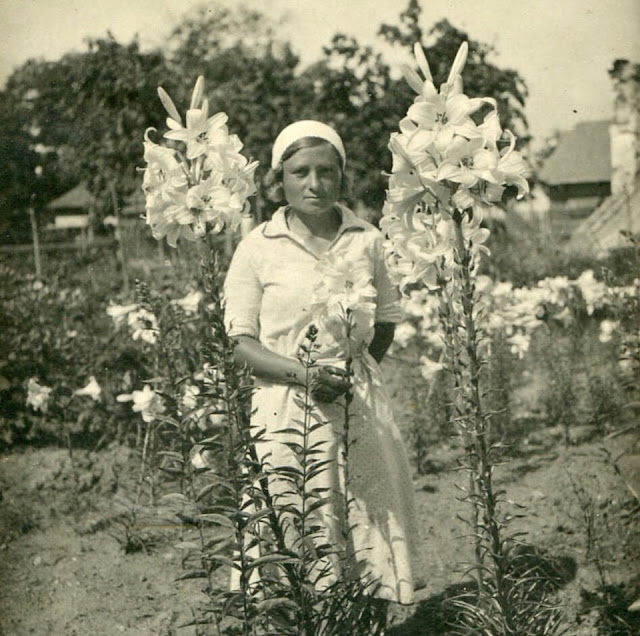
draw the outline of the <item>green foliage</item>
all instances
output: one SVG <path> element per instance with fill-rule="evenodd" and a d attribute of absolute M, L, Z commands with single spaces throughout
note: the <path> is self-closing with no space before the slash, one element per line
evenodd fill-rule
<path fill-rule="evenodd" d="M 56 62 L 31 60 L 13 73 L 8 80 L 4 95 L 20 118 L 22 132 L 32 138 L 24 140 L 33 151 L 35 143 L 56 151 L 57 162 L 45 165 L 47 176 L 54 169 L 72 177 L 74 181 L 86 181 L 94 194 L 104 197 L 108 184 L 114 183 L 119 195 L 130 194 L 136 185 L 136 166 L 140 164 L 142 136 L 146 128 L 162 120 L 162 110 L 156 95 L 156 87 L 164 81 L 167 75 L 164 56 L 161 52 L 141 53 L 137 40 L 125 46 L 120 44 L 109 34 L 104 38 L 88 40 L 88 51 L 81 53 L 68 53 Z"/>
<path fill-rule="evenodd" d="M 315 416 L 308 385 L 298 398 L 303 420 L 286 424 L 280 433 L 296 459 L 285 466 L 270 466 L 256 449 L 266 434 L 249 425 L 251 384 L 248 372 L 234 361 L 234 341 L 225 334 L 221 296 L 221 269 L 217 259 L 209 261 L 205 254 L 203 265 L 203 284 L 208 296 L 201 322 L 209 327 L 189 341 L 201 344 L 199 364 L 205 363 L 198 406 L 185 410 L 179 403 L 180 386 L 194 380 L 194 369 L 176 367 L 182 365 L 189 345 L 173 332 L 180 331 L 182 322 L 161 318 L 167 314 L 166 301 L 140 286 L 139 297 L 159 317 L 158 354 L 155 365 L 154 389 L 165 399 L 166 411 L 147 426 L 154 436 L 144 446 L 153 457 L 143 463 L 145 482 L 152 484 L 155 492 L 165 492 L 160 501 L 181 504 L 181 518 L 196 527 L 198 540 L 181 542 L 186 570 L 178 579 L 205 578 L 208 599 L 196 624 L 213 624 L 225 633 L 336 634 L 346 628 L 355 634 L 380 634 L 386 623 L 386 607 L 373 598 L 371 584 L 360 581 L 357 570 L 350 571 L 352 556 L 343 553 L 330 543 L 321 518 L 321 510 L 335 495 L 314 484 L 329 466 L 317 437 L 319 429 L 330 425 Z M 300 355 L 308 369 L 312 367 L 315 336 L 311 331 Z M 235 584 L 228 590 L 221 590 L 218 584 L 221 568 L 230 568 Z M 130 545 L 132 536 L 125 526 L 124 545 Z M 349 572 L 346 577 L 334 577 L 335 570 Z M 211 425 L 209 416 L 215 414 L 217 425 Z"/>

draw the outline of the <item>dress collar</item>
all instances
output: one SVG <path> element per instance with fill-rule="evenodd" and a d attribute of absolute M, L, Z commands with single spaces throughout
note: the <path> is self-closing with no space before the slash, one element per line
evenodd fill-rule
<path fill-rule="evenodd" d="M 286 236 L 295 240 L 300 241 L 298 237 L 292 233 L 287 222 L 286 213 L 288 206 L 282 206 L 273 214 L 271 219 L 265 223 L 262 231 L 264 236 L 268 238 L 274 238 Z M 367 229 L 368 223 L 356 216 L 354 212 L 344 205 L 335 204 L 341 216 L 341 224 L 336 235 L 336 239 L 344 233 L 348 231 L 361 231 Z"/>

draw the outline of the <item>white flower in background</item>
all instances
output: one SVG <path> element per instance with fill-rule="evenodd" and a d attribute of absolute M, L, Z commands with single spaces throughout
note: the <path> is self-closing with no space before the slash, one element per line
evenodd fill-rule
<path fill-rule="evenodd" d="M 519 358 L 522 359 L 529 348 L 531 338 L 529 334 L 521 332 L 516 332 L 508 337 L 507 341 L 509 343 L 511 352 Z"/>
<path fill-rule="evenodd" d="M 150 344 L 155 344 L 158 336 L 158 323 L 154 314 L 144 308 L 140 308 L 129 313 L 127 318 L 132 334 L 132 338 L 136 340 L 140 339 Z"/>
<path fill-rule="evenodd" d="M 406 295 L 401 298 L 401 306 L 406 316 L 421 318 L 425 315 L 427 305 L 432 297 L 427 289 L 412 290 L 408 295 Z"/>
<path fill-rule="evenodd" d="M 87 385 L 80 389 L 75 390 L 74 393 L 75 396 L 86 396 L 90 398 L 95 401 L 100 401 L 101 397 L 101 388 L 94 376 L 91 376 Z"/>
<path fill-rule="evenodd" d="M 575 284 L 579 289 L 585 301 L 587 308 L 587 314 L 592 315 L 595 309 L 602 307 L 608 293 L 608 289 L 605 283 L 596 280 L 592 270 L 585 270 L 575 282 Z"/>
<path fill-rule="evenodd" d="M 200 394 L 200 390 L 197 386 L 192 384 L 187 384 L 184 388 L 181 400 L 181 403 L 186 409 L 191 410 L 196 408 L 198 403 L 198 397 Z"/>
<path fill-rule="evenodd" d="M 620 326 L 620 321 L 602 320 L 600 326 L 599 341 L 603 343 L 610 342 L 613 336 L 618 330 Z"/>
<path fill-rule="evenodd" d="M 216 465 L 214 452 L 205 448 L 200 444 L 195 444 L 190 451 L 190 459 L 192 466 L 196 469 L 205 469 L 214 468 Z"/>
<path fill-rule="evenodd" d="M 127 321 L 128 314 L 136 310 L 137 306 L 135 303 L 127 305 L 119 305 L 111 303 L 107 308 L 106 313 L 113 319 L 115 328 L 118 328 Z"/>
<path fill-rule="evenodd" d="M 398 344 L 401 348 L 406 348 L 411 340 L 416 336 L 417 332 L 416 328 L 409 322 L 404 321 L 398 324 L 395 329 L 394 336 L 394 343 Z"/>
<path fill-rule="evenodd" d="M 185 296 L 179 299 L 172 300 L 171 303 L 175 306 L 181 307 L 183 311 L 188 314 L 195 314 L 198 310 L 198 308 L 203 298 L 203 293 L 197 290 L 196 290 L 189 293 Z"/>
<path fill-rule="evenodd" d="M 572 283 L 565 275 L 552 278 L 546 278 L 538 282 L 536 286 L 540 289 L 546 291 L 546 302 L 557 305 L 563 305 L 568 299 L 573 287 Z"/>
<path fill-rule="evenodd" d="M 133 401 L 132 408 L 134 412 L 139 412 L 145 422 L 150 423 L 165 411 L 164 401 L 161 396 L 151 389 L 149 385 L 145 385 L 143 389 L 134 391 L 130 394 L 122 394 L 117 396 L 117 402 L 124 402 Z"/>
<path fill-rule="evenodd" d="M 445 367 L 441 362 L 437 362 L 432 360 L 426 356 L 420 356 L 420 371 L 422 376 L 425 380 L 429 381 L 433 380 L 439 371 Z"/>
<path fill-rule="evenodd" d="M 35 410 L 43 413 L 47 413 L 50 395 L 52 391 L 52 388 L 39 384 L 35 377 L 28 380 L 27 391 L 26 405 L 31 407 Z"/>

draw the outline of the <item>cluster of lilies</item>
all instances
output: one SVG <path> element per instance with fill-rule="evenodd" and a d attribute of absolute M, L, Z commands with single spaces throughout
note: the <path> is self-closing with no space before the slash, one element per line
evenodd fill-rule
<path fill-rule="evenodd" d="M 465 41 L 459 49 L 446 82 L 437 91 L 422 46 L 417 42 L 413 51 L 423 78 L 412 68 L 404 66 L 405 79 L 418 95 L 399 124 L 400 132 L 392 133 L 389 145 L 393 158 L 393 162 L 381 226 L 387 236 L 386 249 L 393 276 L 402 289 L 413 283 L 422 282 L 432 289 L 441 286 L 442 277 L 450 280 L 455 263 L 456 236 L 454 222 L 461 226 L 467 249 L 487 251 L 483 245 L 490 232 L 481 226 L 484 212 L 501 200 L 506 186 L 516 186 L 520 198 L 530 190 L 526 178 L 528 168 L 521 154 L 515 149 L 516 137 L 509 131 L 501 128 L 495 99 L 485 97 L 471 98 L 464 94 L 461 74 L 467 58 L 468 46 Z"/>
<path fill-rule="evenodd" d="M 169 245 L 175 247 L 179 238 L 194 241 L 210 233 L 218 233 L 227 228 L 233 231 L 240 225 L 242 214 L 248 207 L 248 197 L 255 193 L 254 173 L 258 163 L 249 160 L 240 152 L 244 146 L 237 135 L 229 133 L 226 114 L 221 112 L 209 117 L 209 102 L 204 96 L 204 80 L 201 75 L 196 82 L 184 123 L 173 101 L 162 87 L 158 87 L 158 94 L 168 114 L 166 122 L 169 129 L 163 136 L 169 141 L 167 145 L 156 144 L 149 137 L 154 128 L 146 129 L 144 141 L 144 158 L 147 165 L 144 172 L 143 187 L 146 198 L 146 220 L 152 231 L 154 238 L 159 240 L 165 237 Z"/>

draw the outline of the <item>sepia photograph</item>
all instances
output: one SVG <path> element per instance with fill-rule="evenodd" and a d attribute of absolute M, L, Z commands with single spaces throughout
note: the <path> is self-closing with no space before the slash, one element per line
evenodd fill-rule
<path fill-rule="evenodd" d="M 58 636 L 632 636 L 640 633 L 640 8 L 638 0 L 121 0 L 0 0 L 0 354 L 0 634 Z"/>

